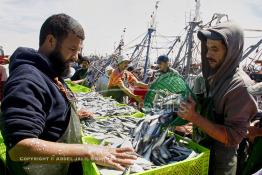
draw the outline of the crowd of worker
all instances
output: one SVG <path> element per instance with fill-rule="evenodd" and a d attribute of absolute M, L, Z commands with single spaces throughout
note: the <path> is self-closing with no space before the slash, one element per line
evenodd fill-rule
<path fill-rule="evenodd" d="M 156 63 L 147 73 L 145 80 L 143 70 L 132 67 L 130 58 L 120 55 L 116 56 L 116 65 L 106 67 L 93 85 L 88 77 L 93 73 L 89 71 L 92 61 L 87 57 L 80 55 L 85 37 L 84 29 L 76 20 L 65 14 L 58 14 L 50 17 L 43 23 L 40 32 L 39 50 L 21 47 L 16 50 L 10 58 L 9 67 L 10 76 L 5 82 L 1 107 L 1 130 L 7 149 L 6 166 L 9 174 L 23 175 L 70 174 L 80 174 L 81 166 L 79 160 L 88 159 L 100 165 L 123 170 L 134 162 L 136 158 L 133 148 L 114 148 L 84 144 L 81 144 L 81 138 L 79 118 L 74 105 L 74 96 L 65 84 L 64 79 L 70 79 L 72 83 L 88 87 L 100 93 L 104 96 L 110 97 L 121 103 L 131 104 L 142 110 L 145 96 L 152 82 L 163 74 L 171 72 L 175 74 L 180 74 L 171 67 L 169 58 L 165 55 L 158 56 Z M 196 111 L 196 101 L 191 97 L 181 104 L 177 115 L 191 122 L 190 127 L 198 127 L 204 134 L 205 138 L 201 140 L 201 144 L 209 148 L 211 155 L 210 160 L 209 173 L 217 175 L 253 174 L 262 168 L 262 153 L 261 149 L 262 121 L 255 98 L 257 94 L 262 95 L 262 92 L 239 66 L 242 57 L 244 41 L 243 32 L 238 26 L 231 22 L 226 22 L 204 30 L 198 31 L 197 35 L 201 43 L 202 73 L 196 78 L 193 90 L 199 101 L 205 105 L 205 111 Z M 243 160 L 244 152 L 241 146 L 245 148 L 247 140 L 249 144 L 249 157 Z M 47 157 L 41 160 L 35 159 L 23 159 L 23 157 Z M 58 156 L 68 157 L 70 159 L 51 159 Z"/>

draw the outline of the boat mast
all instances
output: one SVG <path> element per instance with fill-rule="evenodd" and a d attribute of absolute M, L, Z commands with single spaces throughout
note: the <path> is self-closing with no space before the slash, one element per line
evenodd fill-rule
<path fill-rule="evenodd" d="M 187 59 L 186 63 L 185 72 L 185 78 L 189 78 L 188 77 L 190 73 L 190 70 L 192 62 L 192 58 L 193 46 L 194 39 L 193 36 L 195 28 L 199 25 L 200 21 L 200 0 L 195 0 L 196 4 L 195 9 L 195 16 L 192 21 L 189 22 L 188 38 L 187 45 L 188 43 L 187 50 L 187 55 L 186 59 Z"/>
<path fill-rule="evenodd" d="M 122 34 L 118 45 L 114 52 L 115 55 L 121 55 L 122 53 L 123 48 L 124 44 L 124 38 L 126 31 L 126 27 L 125 29 L 124 27 L 123 32 Z"/>
<path fill-rule="evenodd" d="M 147 39 L 148 37 L 147 43 L 147 47 L 146 56 L 144 68 L 143 79 L 144 83 L 145 82 L 147 78 L 147 70 L 149 63 L 150 60 L 149 59 L 151 44 L 152 33 L 156 31 L 156 18 L 157 12 L 159 1 L 157 1 L 155 6 L 155 10 L 153 12 L 151 16 L 150 27 L 148 28 L 147 37 L 148 35 Z"/>

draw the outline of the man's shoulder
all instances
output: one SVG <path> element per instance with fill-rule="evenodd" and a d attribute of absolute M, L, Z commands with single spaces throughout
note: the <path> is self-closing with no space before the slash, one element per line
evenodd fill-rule
<path fill-rule="evenodd" d="M 248 87 L 254 84 L 254 82 L 243 70 L 239 69 L 238 69 L 235 74 L 234 74 L 232 79 L 230 83 L 231 85 Z"/>
<path fill-rule="evenodd" d="M 43 73 L 35 67 L 31 65 L 22 65 L 18 67 L 12 72 L 11 72 L 9 77 L 7 80 L 6 85 L 11 84 L 14 82 L 19 82 L 26 81 L 31 82 L 43 88 L 44 86 L 45 83 L 46 85 L 47 78 L 44 78 L 44 73 Z"/>
<path fill-rule="evenodd" d="M 178 71 L 173 68 L 170 67 L 169 70 L 170 72 L 179 74 Z"/>

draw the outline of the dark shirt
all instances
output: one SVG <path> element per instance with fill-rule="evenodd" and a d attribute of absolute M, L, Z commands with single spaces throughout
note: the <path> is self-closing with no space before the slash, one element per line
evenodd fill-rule
<path fill-rule="evenodd" d="M 18 48 L 11 57 L 9 66 L 10 76 L 7 81 L 4 90 L 4 97 L 1 108 L 3 114 L 1 117 L 1 131 L 8 149 L 12 147 L 21 140 L 28 138 L 38 138 L 49 141 L 56 141 L 61 137 L 68 125 L 70 117 L 70 109 L 67 101 L 60 92 L 52 80 L 56 77 L 57 74 L 48 60 L 48 58 L 40 54 L 35 50 L 27 48 Z"/>
<path fill-rule="evenodd" d="M 84 69 L 82 68 L 78 70 L 77 70 L 73 76 L 71 78 L 72 81 L 81 80 L 86 78 L 88 74 L 88 69 Z"/>

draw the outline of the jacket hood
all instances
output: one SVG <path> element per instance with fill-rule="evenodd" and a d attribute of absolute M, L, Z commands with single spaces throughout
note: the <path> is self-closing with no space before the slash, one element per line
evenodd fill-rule
<path fill-rule="evenodd" d="M 10 58 L 9 70 L 10 74 L 18 67 L 21 65 L 30 65 L 35 67 L 42 72 L 51 78 L 56 77 L 55 69 L 52 66 L 50 62 L 47 57 L 41 54 L 35 50 L 30 48 L 20 47 L 12 54 L 12 55 Z"/>
<path fill-rule="evenodd" d="M 200 38 L 201 42 L 201 50 L 202 68 L 202 72 L 204 77 L 209 81 L 210 89 L 212 89 L 216 86 L 220 86 L 226 79 L 234 74 L 239 66 L 240 62 L 242 58 L 244 41 L 243 36 L 243 31 L 235 24 L 231 22 L 224 22 L 226 23 L 221 23 L 216 26 L 207 29 L 207 30 L 212 31 L 222 36 L 223 39 L 227 49 L 227 52 L 224 61 L 217 71 L 215 71 L 211 69 L 207 60 L 206 57 L 207 52 L 206 39 Z M 202 32 L 200 31 L 199 30 L 198 35 Z"/>

